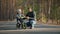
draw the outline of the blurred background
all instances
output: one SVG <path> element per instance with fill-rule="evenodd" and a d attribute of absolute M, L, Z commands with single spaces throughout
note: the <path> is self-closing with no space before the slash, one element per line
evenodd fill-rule
<path fill-rule="evenodd" d="M 16 17 L 16 10 L 19 8 L 21 8 L 25 11 L 23 11 L 25 15 L 28 11 L 29 6 L 30 7 L 34 9 L 32 10 L 36 12 L 37 22 L 37 23 L 50 24 L 58 24 L 59 26 L 60 22 L 60 0 L 0 0 L 0 21 L 14 21 Z"/>

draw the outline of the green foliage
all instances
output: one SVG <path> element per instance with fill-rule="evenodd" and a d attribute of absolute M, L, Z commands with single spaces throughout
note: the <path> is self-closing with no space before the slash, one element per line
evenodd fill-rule
<path fill-rule="evenodd" d="M 24 7 L 24 12 L 26 14 L 28 12 L 28 9 L 29 7 L 32 7 L 34 11 L 36 11 L 36 14 L 37 14 L 37 18 L 40 18 L 41 16 L 40 16 L 40 12 L 39 11 L 41 9 L 44 8 L 44 3 L 41 4 L 40 3 L 38 3 L 39 1 L 38 0 L 31 0 L 30 2 L 29 0 L 17 0 L 17 2 L 16 5 L 18 8 L 19 6 L 24 5 L 22 7 Z M 53 6 L 51 7 L 51 11 L 50 11 L 51 13 L 50 13 L 50 16 L 49 15 L 47 16 L 45 15 L 45 17 L 50 17 L 51 19 L 60 19 L 60 8 L 59 8 L 60 6 L 59 2 L 56 3 L 56 4 L 53 3 Z M 26 7 L 25 4 L 26 4 Z M 48 9 L 45 9 L 48 10 Z M 27 5 L 27 4 L 29 4 Z M 29 2 L 28 1 L 29 1 Z M 54 2 L 54 1 L 53 1 Z M 28 2 L 28 3 L 27 3 Z M 41 5 L 41 6 L 40 6 Z M 43 9 L 44 10 L 44 9 Z M 43 11 L 42 11 L 43 12 Z"/>
<path fill-rule="evenodd" d="M 51 9 L 51 11 L 50 18 L 55 19 L 55 20 L 60 19 L 60 8 L 58 6 L 54 5 L 53 6 Z"/>

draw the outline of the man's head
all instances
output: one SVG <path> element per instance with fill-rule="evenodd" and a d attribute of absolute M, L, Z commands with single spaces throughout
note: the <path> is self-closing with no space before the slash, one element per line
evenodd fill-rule
<path fill-rule="evenodd" d="M 32 12 L 32 8 L 29 8 L 29 12 Z"/>

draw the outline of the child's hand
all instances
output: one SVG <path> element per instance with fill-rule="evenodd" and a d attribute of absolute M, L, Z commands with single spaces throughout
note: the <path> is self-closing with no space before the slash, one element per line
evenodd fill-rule
<path fill-rule="evenodd" d="M 29 19 L 29 17 L 25 17 L 28 19 Z"/>

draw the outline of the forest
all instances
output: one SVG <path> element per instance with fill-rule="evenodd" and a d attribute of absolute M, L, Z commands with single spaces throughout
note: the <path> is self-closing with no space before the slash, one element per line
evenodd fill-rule
<path fill-rule="evenodd" d="M 53 23 L 60 24 L 60 0 L 16 0 L 16 7 L 19 8 L 17 7 L 22 6 L 23 10 L 24 8 L 24 13 L 26 13 L 28 11 L 27 8 L 32 7 L 34 9 L 32 10 L 36 12 L 37 20 L 38 21 L 45 23 L 52 22 Z"/>
<path fill-rule="evenodd" d="M 24 14 L 26 14 L 28 12 L 28 8 L 31 7 L 33 10 L 34 11 L 36 12 L 36 18 L 38 22 L 39 24 L 39 22 L 42 23 L 47 23 L 51 24 L 49 23 L 56 24 L 60 24 L 60 0 L 0 0 L 0 21 L 3 20 L 9 20 L 7 21 L 11 20 L 11 21 L 15 19 L 16 11 L 18 8 L 22 8 L 24 10 Z"/>

